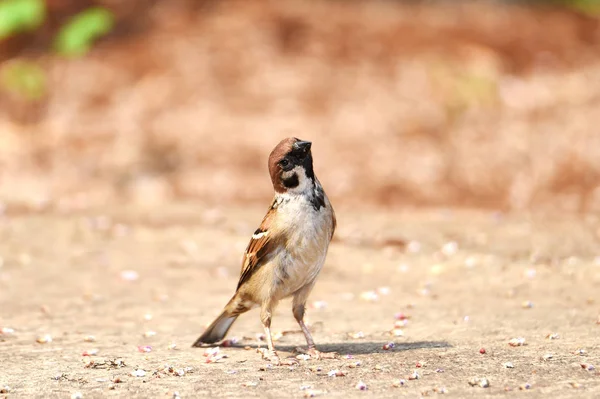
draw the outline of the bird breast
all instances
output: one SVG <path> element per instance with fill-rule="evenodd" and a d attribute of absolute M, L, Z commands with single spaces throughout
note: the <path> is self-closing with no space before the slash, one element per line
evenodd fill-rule
<path fill-rule="evenodd" d="M 278 209 L 280 213 L 282 224 L 288 227 L 286 247 L 281 251 L 274 273 L 274 287 L 281 298 L 291 295 L 299 289 L 314 281 L 321 269 L 325 260 L 333 227 L 331 205 L 327 202 L 325 207 L 315 210 L 308 200 L 290 201 Z"/>

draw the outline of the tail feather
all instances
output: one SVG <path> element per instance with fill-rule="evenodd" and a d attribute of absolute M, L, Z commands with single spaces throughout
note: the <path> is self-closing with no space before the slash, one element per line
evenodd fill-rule
<path fill-rule="evenodd" d="M 222 314 L 215 320 L 213 322 L 198 339 L 194 342 L 193 347 L 199 347 L 203 344 L 212 344 L 220 341 L 224 339 L 227 333 L 239 315 L 233 315 L 225 309 Z"/>

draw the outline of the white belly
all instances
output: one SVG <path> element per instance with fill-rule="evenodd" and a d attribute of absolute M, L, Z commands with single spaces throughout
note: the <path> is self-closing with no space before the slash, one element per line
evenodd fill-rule
<path fill-rule="evenodd" d="M 285 225 L 290 226 L 286 248 L 280 252 L 274 275 L 273 287 L 275 296 L 280 299 L 291 295 L 302 287 L 313 283 L 324 264 L 333 227 L 331 209 L 330 205 L 317 211 L 308 203 L 298 203 L 279 210 L 285 212 L 286 221 Z"/>

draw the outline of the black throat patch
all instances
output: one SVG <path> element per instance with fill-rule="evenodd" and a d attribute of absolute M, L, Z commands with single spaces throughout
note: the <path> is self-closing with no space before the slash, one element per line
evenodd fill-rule
<path fill-rule="evenodd" d="M 294 188 L 298 186 L 299 184 L 299 179 L 297 174 L 295 172 L 293 175 L 287 178 L 282 178 L 282 182 L 284 186 L 285 187 L 289 189 L 290 188 Z"/>

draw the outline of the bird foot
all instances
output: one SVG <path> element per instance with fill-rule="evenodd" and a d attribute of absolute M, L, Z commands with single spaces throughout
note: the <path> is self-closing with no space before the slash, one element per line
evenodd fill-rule
<path fill-rule="evenodd" d="M 305 350 L 305 349 L 299 347 L 295 349 L 297 352 L 308 355 L 313 359 L 317 360 L 326 359 L 334 359 L 338 358 L 339 354 L 336 352 L 322 352 L 318 350 L 315 348 L 309 348 Z"/>
<path fill-rule="evenodd" d="M 281 359 L 277 353 L 277 352 L 268 350 L 263 348 L 258 350 L 261 354 L 263 359 L 268 360 L 272 365 L 277 366 L 292 366 L 300 364 L 296 359 L 290 358 Z"/>

